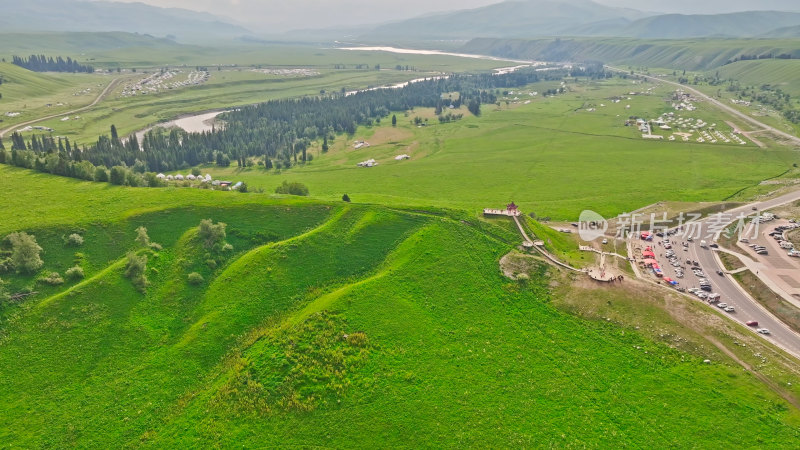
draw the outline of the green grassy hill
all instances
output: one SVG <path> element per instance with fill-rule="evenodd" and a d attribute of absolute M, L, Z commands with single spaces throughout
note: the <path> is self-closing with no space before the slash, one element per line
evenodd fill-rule
<path fill-rule="evenodd" d="M 322 446 L 326 447 L 425 446 L 692 446 L 704 441 L 727 447 L 749 439 L 761 446 L 792 447 L 800 429 L 800 412 L 697 335 L 649 312 L 639 326 L 577 317 L 558 307 L 563 294 L 554 282 L 571 282 L 534 259 L 528 268 L 529 280 L 517 282 L 503 277 L 497 263 L 519 240 L 509 227 L 493 225 L 465 213 L 417 208 L 413 210 L 183 189 L 127 189 L 63 179 L 0 166 L 4 183 L 27 186 L 17 196 L 0 196 L 0 208 L 17 217 L 0 225 L 0 234 L 22 229 L 35 234 L 44 251 L 42 274 L 81 264 L 86 278 L 53 287 L 34 281 L 38 275 L 4 274 L 5 286 L 13 292 L 29 287 L 40 293 L 21 301 L 1 304 L 0 320 L 0 441 L 11 447 L 97 447 Z M 206 217 L 227 223 L 228 251 L 204 249 L 196 231 L 198 222 Z M 124 275 L 128 249 L 148 256 L 146 293 L 140 293 Z M 158 251 L 138 248 L 133 239 L 137 227 L 146 226 L 151 239 L 164 247 Z M 770 375 L 800 387 L 798 378 L 769 360 Z M 69 247 L 62 237 L 77 232 L 85 238 L 82 247 Z M 749 351 L 773 353 L 744 336 Z M 610 292 L 616 305 L 625 305 L 624 291 Z M 193 271 L 204 277 L 198 286 L 186 282 Z"/>
<path fill-rule="evenodd" d="M 800 96 L 800 60 L 755 60 L 751 61 L 739 61 L 719 68 L 719 78 L 729 80 L 737 80 L 741 86 L 753 86 L 772 85 L 795 97 Z"/>
<path fill-rule="evenodd" d="M 182 45 L 170 40 L 141 34 L 117 32 L 11 32 L 0 33 L 0 54 L 24 56 L 32 54 L 50 53 L 76 56 L 82 54 L 100 51 L 119 50 L 130 48 L 148 48 L 152 50 L 172 49 L 173 51 L 185 48 L 191 48 L 190 46 Z"/>
<path fill-rule="evenodd" d="M 800 58 L 800 47 L 797 40 L 786 39 L 674 39 L 594 38 L 500 39 L 478 38 L 467 43 L 461 50 L 466 52 L 504 57 L 520 58 L 549 61 L 571 61 L 575 62 L 594 61 L 627 65 L 694 70 L 707 70 L 724 65 L 728 61 L 743 55 L 790 54 L 794 58 Z"/>
<path fill-rule="evenodd" d="M 637 20 L 619 30 L 606 30 L 606 35 L 617 36 L 628 36 L 642 38 L 684 39 L 696 37 L 734 37 L 757 36 L 763 35 L 766 31 L 778 28 L 797 26 L 800 21 L 800 13 L 796 13 L 776 11 L 748 11 L 735 13 L 708 15 L 702 15 L 666 14 Z"/>
<path fill-rule="evenodd" d="M 6 62 L 0 62 L 0 75 L 3 79 L 3 83 L 0 86 L 0 90 L 3 94 L 0 104 L 4 103 L 42 95 L 44 93 L 57 91 L 72 87 L 73 83 L 59 75 L 53 75 L 42 73 L 37 73 Z"/>

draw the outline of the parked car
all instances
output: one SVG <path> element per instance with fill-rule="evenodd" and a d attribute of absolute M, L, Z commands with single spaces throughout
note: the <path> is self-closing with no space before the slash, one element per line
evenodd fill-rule
<path fill-rule="evenodd" d="M 716 306 L 721 309 L 728 307 L 727 303 L 721 302 L 716 305 Z"/>
<path fill-rule="evenodd" d="M 725 312 L 731 313 L 735 312 L 735 308 L 733 306 L 729 306 L 724 309 Z"/>
<path fill-rule="evenodd" d="M 752 320 L 748 321 L 746 323 L 747 326 L 755 327 L 758 327 L 759 324 L 758 321 Z"/>
<path fill-rule="evenodd" d="M 723 276 L 724 274 L 721 270 L 717 270 L 716 272 L 719 276 Z"/>
<path fill-rule="evenodd" d="M 768 329 L 764 328 L 760 328 L 756 330 L 758 333 L 766 335 L 770 334 L 770 331 Z"/>

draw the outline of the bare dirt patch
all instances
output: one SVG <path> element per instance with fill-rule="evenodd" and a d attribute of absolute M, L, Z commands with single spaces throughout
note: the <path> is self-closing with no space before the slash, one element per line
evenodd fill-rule
<path fill-rule="evenodd" d="M 530 278 L 530 274 L 536 272 L 543 265 L 548 263 L 540 257 L 515 251 L 512 251 L 504 256 L 500 261 L 500 267 L 504 275 L 513 280 L 517 280 Z"/>

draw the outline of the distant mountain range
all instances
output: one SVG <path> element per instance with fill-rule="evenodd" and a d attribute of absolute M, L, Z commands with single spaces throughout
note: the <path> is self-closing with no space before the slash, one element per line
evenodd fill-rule
<path fill-rule="evenodd" d="M 501 38 L 532 38 L 550 36 L 583 36 L 656 38 L 673 39 L 711 37 L 745 37 L 768 36 L 774 31 L 779 38 L 797 36 L 797 30 L 792 28 L 800 25 L 800 13 L 773 11 L 760 11 L 707 15 L 663 14 L 606 6 L 587 0 L 511 0 L 484 7 L 425 16 L 372 27 L 346 30 L 329 30 L 328 37 L 339 36 L 362 41 L 467 40 L 478 37 Z M 322 35 L 319 31 L 313 34 L 318 36 Z"/>
<path fill-rule="evenodd" d="M 707 15 L 660 14 L 632 9 L 605 6 L 590 0 L 509 0 L 479 8 L 427 15 L 402 21 L 373 25 L 354 25 L 325 30 L 304 30 L 285 34 L 282 39 L 320 42 L 335 40 L 370 42 L 466 41 L 475 38 L 523 38 L 585 36 L 666 39 L 713 37 L 800 37 L 800 13 L 769 11 L 760 11 Z M 75 0 L 0 0 L 0 33 L 23 32 L 122 32 L 146 34 L 162 38 L 167 37 L 181 42 L 208 43 L 223 39 L 241 39 L 250 43 L 264 37 L 230 21 L 211 14 L 175 8 L 163 8 L 139 3 Z"/>
<path fill-rule="evenodd" d="M 161 37 L 169 36 L 182 41 L 209 41 L 220 38 L 234 38 L 252 34 L 249 30 L 237 25 L 229 23 L 214 15 L 176 8 L 161 8 L 138 3 L 121 3 L 98 1 L 60 0 L 0 0 L 0 31 L 5 32 L 78 31 L 99 32 L 118 31 L 148 34 Z"/>
<path fill-rule="evenodd" d="M 603 23 L 610 27 L 647 17 L 647 13 L 634 10 L 608 7 L 588 0 L 512 0 L 475 9 L 464 10 L 421 17 L 379 26 L 363 36 L 368 37 L 395 36 L 402 37 L 412 36 L 427 39 L 443 39 L 481 37 L 514 37 L 539 36 L 562 34 L 565 30 L 572 29 L 589 24 Z"/>

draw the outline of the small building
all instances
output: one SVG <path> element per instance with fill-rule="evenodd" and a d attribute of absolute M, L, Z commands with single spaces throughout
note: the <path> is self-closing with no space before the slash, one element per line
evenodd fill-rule
<path fill-rule="evenodd" d="M 175 179 L 173 175 L 167 175 L 166 178 L 167 181 L 173 181 Z"/>
<path fill-rule="evenodd" d="M 184 180 L 184 176 L 180 174 L 176 174 L 174 178 L 178 181 L 182 181 Z"/>
<path fill-rule="evenodd" d="M 196 178 L 196 176 L 192 174 L 188 174 L 186 177 L 186 179 L 191 180 L 195 180 Z"/>
<path fill-rule="evenodd" d="M 161 179 L 162 180 L 166 178 L 166 176 L 162 173 L 160 173 L 156 175 L 157 180 L 158 179 Z"/>

